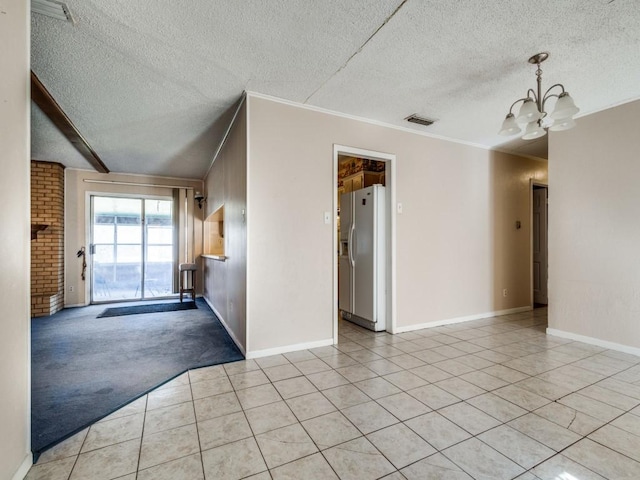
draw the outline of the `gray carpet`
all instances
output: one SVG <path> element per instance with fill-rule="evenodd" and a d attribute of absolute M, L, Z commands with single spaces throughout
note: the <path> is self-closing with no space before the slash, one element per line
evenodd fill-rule
<path fill-rule="evenodd" d="M 240 360 L 244 358 L 219 321 L 205 302 L 198 298 L 197 309 L 173 312 L 144 314 L 104 318 L 94 318 L 105 306 L 67 309 L 52 316 L 32 319 L 32 450 L 37 457 L 40 453 L 158 386 L 190 369 Z"/>
<path fill-rule="evenodd" d="M 151 303 L 142 305 L 108 308 L 98 315 L 97 318 L 132 315 L 138 314 L 166 312 L 196 309 L 198 305 L 193 301 L 187 301 L 183 302 Z"/>

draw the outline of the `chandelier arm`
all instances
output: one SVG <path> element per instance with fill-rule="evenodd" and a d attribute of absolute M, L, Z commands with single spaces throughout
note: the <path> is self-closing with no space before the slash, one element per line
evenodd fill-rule
<path fill-rule="evenodd" d="M 538 96 L 534 90 L 530 88 L 527 92 L 528 98 L 532 98 L 537 104 L 538 101 Z"/>
<path fill-rule="evenodd" d="M 527 100 L 528 98 L 529 97 L 524 97 L 514 101 L 509 110 L 509 114 L 512 114 L 512 110 L 514 106 L 520 102 L 523 102 Z"/>
<path fill-rule="evenodd" d="M 563 85 L 559 83 L 557 83 L 548 88 L 545 93 L 542 99 L 542 103 L 541 108 L 542 106 L 542 111 L 544 111 L 545 105 L 547 100 L 551 98 L 555 97 L 559 98 L 560 94 L 565 93 L 565 90 Z M 561 91 L 559 95 L 554 93 L 550 93 L 555 87 L 560 87 Z"/>
<path fill-rule="evenodd" d="M 542 104 L 543 110 L 547 100 L 554 97 L 560 98 L 558 94 L 549 94 L 547 90 L 547 92 L 543 100 Z"/>
<path fill-rule="evenodd" d="M 557 83 L 548 88 L 545 93 L 543 97 L 543 103 L 547 98 L 548 96 L 550 91 L 556 87 L 560 87 L 562 91 L 561 93 L 565 93 L 565 89 L 563 85 L 559 83 Z M 556 95 L 554 96 L 558 96 L 560 95 Z"/>

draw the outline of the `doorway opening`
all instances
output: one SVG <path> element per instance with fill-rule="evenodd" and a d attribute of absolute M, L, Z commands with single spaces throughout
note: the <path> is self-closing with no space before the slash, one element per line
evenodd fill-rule
<path fill-rule="evenodd" d="M 152 298 L 168 297 L 175 292 L 175 269 L 177 253 L 175 246 L 175 234 L 173 208 L 173 199 L 169 197 L 156 197 L 150 198 L 106 196 L 91 195 L 91 263 L 91 303 L 98 303 L 141 300 Z"/>
<path fill-rule="evenodd" d="M 396 289 L 395 284 L 395 230 L 396 226 L 395 209 L 391 207 L 395 204 L 395 155 L 338 145 L 334 145 L 333 195 L 334 201 L 333 230 L 334 234 L 333 247 L 334 272 L 333 325 L 334 343 L 338 343 L 338 320 L 342 310 L 344 318 L 351 318 L 354 322 L 371 329 L 376 321 L 367 322 L 345 310 L 359 308 L 357 294 L 361 300 L 365 290 L 367 296 L 373 291 L 380 293 L 367 300 L 367 304 L 373 302 L 378 307 L 370 307 L 379 312 L 379 317 L 384 319 L 386 332 L 394 333 L 396 323 L 395 312 Z M 380 213 L 382 220 L 377 222 L 384 225 L 377 235 L 384 247 L 384 253 L 381 257 L 373 253 L 382 267 L 377 277 L 369 271 L 367 281 L 372 286 L 363 288 L 354 278 L 358 270 L 354 265 L 358 245 L 363 245 L 364 236 L 358 241 L 352 224 L 353 206 L 347 213 L 340 200 L 352 198 L 347 204 L 363 208 L 375 196 L 382 206 L 376 208 Z M 382 184 L 384 188 L 374 187 Z M 349 226 L 344 223 L 348 218 Z M 363 312 L 369 309 L 365 306 Z M 373 236 L 370 243 L 374 243 Z"/>
<path fill-rule="evenodd" d="M 532 236 L 531 246 L 532 250 L 531 258 L 532 272 L 532 284 L 531 303 L 534 308 L 539 307 L 544 307 L 548 305 L 548 185 L 531 181 L 530 189 L 532 210 L 531 214 L 532 224 L 531 232 Z"/>

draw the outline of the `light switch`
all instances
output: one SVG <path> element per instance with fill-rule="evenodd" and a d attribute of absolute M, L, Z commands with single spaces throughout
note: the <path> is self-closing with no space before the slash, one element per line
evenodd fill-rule
<path fill-rule="evenodd" d="M 398 214 L 402 214 L 403 212 L 403 208 L 402 203 L 398 203 L 397 206 L 397 212 Z"/>
<path fill-rule="evenodd" d="M 329 211 L 325 211 L 327 212 L 324 212 L 324 223 L 326 224 L 330 224 L 331 222 L 331 215 Z"/>

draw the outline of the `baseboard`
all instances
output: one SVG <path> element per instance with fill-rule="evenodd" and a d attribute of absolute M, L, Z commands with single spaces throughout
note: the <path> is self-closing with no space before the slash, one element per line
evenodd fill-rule
<path fill-rule="evenodd" d="M 546 334 L 576 341 L 597 346 L 604 348 L 618 351 L 638 356 L 640 356 L 640 348 L 625 345 L 603 340 L 597 338 L 585 336 L 565 331 L 550 328 L 546 328 Z"/>
<path fill-rule="evenodd" d="M 316 348 L 333 345 L 334 343 L 333 338 L 330 339 L 313 342 L 302 343 L 267 349 L 251 351 L 246 354 L 246 359 L 252 359 L 297 351 Z"/>
<path fill-rule="evenodd" d="M 233 331 L 226 323 L 224 319 L 210 301 L 206 297 L 202 296 L 202 298 L 212 310 L 218 318 L 225 329 L 229 335 L 241 352 L 245 358 L 248 358 L 244 347 L 238 339 Z"/>
<path fill-rule="evenodd" d="M 33 456 L 30 451 L 25 457 L 22 463 L 16 472 L 13 476 L 11 480 L 23 480 L 26 476 L 33 464 Z"/>
<path fill-rule="evenodd" d="M 448 325 L 453 324 L 488 318 L 510 314 L 520 313 L 533 310 L 532 306 L 525 306 L 523 307 L 519 307 L 508 309 L 483 313 L 437 321 L 400 327 L 396 326 L 394 333 L 403 333 L 422 329 Z"/>

